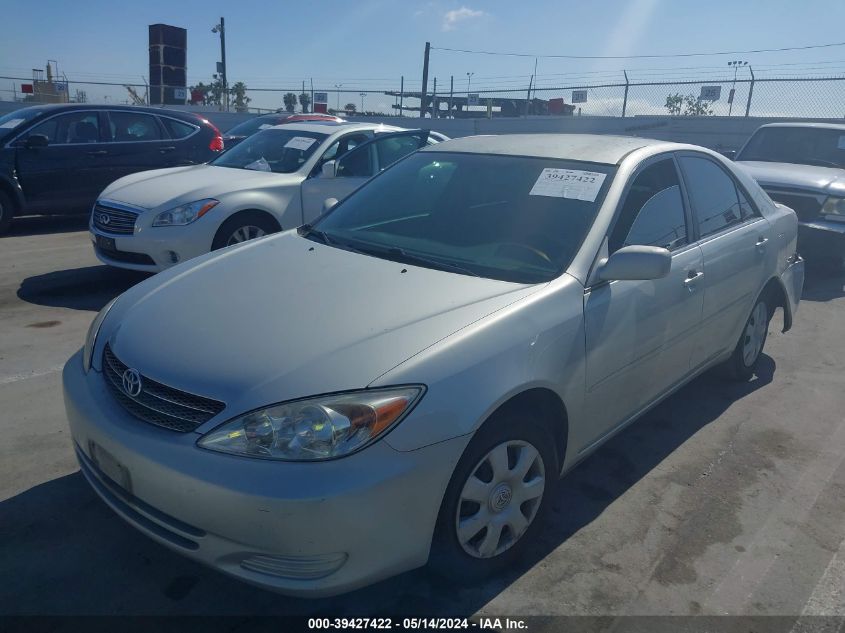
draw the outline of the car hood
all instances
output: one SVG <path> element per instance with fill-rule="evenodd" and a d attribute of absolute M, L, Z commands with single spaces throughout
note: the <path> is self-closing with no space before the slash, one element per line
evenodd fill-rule
<path fill-rule="evenodd" d="M 241 190 L 252 190 L 265 187 L 277 187 L 281 185 L 299 183 L 304 177 L 299 174 L 279 174 L 253 170 L 230 168 L 204 164 L 140 172 L 124 177 L 114 182 L 101 193 L 100 198 L 108 199 L 146 209 L 156 208 L 166 203 L 172 203 L 173 206 L 206 198 L 218 197 Z"/>
<path fill-rule="evenodd" d="M 123 294 L 108 316 L 104 333 L 118 359 L 150 378 L 182 390 L 227 402 L 226 416 L 289 399 L 330 392 L 362 388 L 415 354 L 476 321 L 539 290 L 543 285 L 524 285 L 411 266 L 314 243 L 290 231 L 204 256 L 144 281 Z"/>
<path fill-rule="evenodd" d="M 831 189 L 842 190 L 845 186 L 845 170 L 836 168 L 813 166 L 797 164 L 756 161 L 736 161 L 762 186 L 799 188 L 819 192 L 826 192 Z"/>

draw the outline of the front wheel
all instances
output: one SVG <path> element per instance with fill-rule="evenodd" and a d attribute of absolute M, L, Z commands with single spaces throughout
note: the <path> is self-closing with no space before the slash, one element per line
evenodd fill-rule
<path fill-rule="evenodd" d="M 558 470 L 553 438 L 541 423 L 512 414 L 501 414 L 483 427 L 473 439 L 458 464 L 447 489 L 439 514 L 430 562 L 432 568 L 446 576 L 472 580 L 494 573 L 517 560 L 531 540 L 545 514 L 549 497 L 557 482 Z"/>
<path fill-rule="evenodd" d="M 767 338 L 771 312 L 764 297 L 759 297 L 748 319 L 732 356 L 726 363 L 725 368 L 729 377 L 735 380 L 744 382 L 749 380 L 753 375 L 757 365 Z"/>
<path fill-rule="evenodd" d="M 215 235 L 212 245 L 212 251 L 244 242 L 273 233 L 278 232 L 280 228 L 273 219 L 265 214 L 257 212 L 241 212 L 224 221 Z"/>

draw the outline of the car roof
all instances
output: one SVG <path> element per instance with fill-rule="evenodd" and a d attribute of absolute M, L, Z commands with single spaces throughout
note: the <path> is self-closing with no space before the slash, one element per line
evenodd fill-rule
<path fill-rule="evenodd" d="M 492 136 L 473 136 L 454 139 L 426 147 L 419 151 L 428 151 L 491 154 L 574 160 L 607 164 L 618 164 L 625 156 L 638 149 L 658 145 L 666 145 L 668 149 L 678 148 L 676 144 L 657 140 L 634 137 L 588 134 L 511 134 Z"/>
<path fill-rule="evenodd" d="M 306 122 L 300 122 L 286 123 L 277 127 L 281 129 L 316 133 L 331 134 L 340 130 L 377 130 L 382 129 L 385 131 L 401 131 L 405 129 L 378 123 L 365 123 L 326 121 L 308 121 Z"/>
<path fill-rule="evenodd" d="M 67 103 L 63 104 L 44 104 L 29 106 L 25 108 L 47 113 L 52 113 L 65 111 L 101 109 L 116 110 L 138 111 L 153 114 L 170 116 L 174 118 L 202 119 L 205 118 L 203 113 L 161 107 L 139 106 L 125 104 L 85 103 Z"/>
<path fill-rule="evenodd" d="M 845 131 L 845 124 L 814 122 L 797 122 L 793 123 L 785 122 L 781 122 L 777 123 L 773 123 L 762 125 L 758 129 L 779 127 L 796 128 L 807 128 L 830 129 Z"/>

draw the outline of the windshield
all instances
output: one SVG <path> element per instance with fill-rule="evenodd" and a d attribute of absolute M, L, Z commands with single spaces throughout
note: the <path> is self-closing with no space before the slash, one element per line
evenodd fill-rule
<path fill-rule="evenodd" d="M 361 251 L 378 257 L 461 273 L 523 283 L 547 282 L 560 274 L 571 262 L 593 220 L 615 170 L 614 166 L 539 158 L 420 151 L 399 162 L 348 197 L 314 225 L 307 234 L 330 245 Z"/>
<path fill-rule="evenodd" d="M 233 127 L 226 132 L 226 136 L 249 136 L 260 130 L 276 125 L 284 121 L 285 116 L 280 115 L 272 117 L 257 117 L 253 118 Z"/>
<path fill-rule="evenodd" d="M 40 115 L 45 111 L 41 108 L 22 108 L 9 113 L 0 117 L 0 139 L 10 136 L 24 123 L 31 120 Z"/>
<path fill-rule="evenodd" d="M 741 161 L 763 161 L 845 168 L 845 130 L 803 127 L 774 127 L 758 129 L 737 157 Z"/>
<path fill-rule="evenodd" d="M 292 130 L 266 129 L 249 137 L 210 163 L 217 166 L 280 173 L 291 173 L 297 171 L 329 135 L 320 133 Z"/>

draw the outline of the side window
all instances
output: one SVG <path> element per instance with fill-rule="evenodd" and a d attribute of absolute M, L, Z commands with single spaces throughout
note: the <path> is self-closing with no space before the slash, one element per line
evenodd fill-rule
<path fill-rule="evenodd" d="M 647 167 L 635 177 L 623 203 L 617 221 L 609 238 L 609 249 L 611 253 L 624 246 L 633 245 L 646 245 L 664 247 L 672 250 L 688 243 L 686 222 L 678 175 L 672 159 L 666 159 Z"/>
<path fill-rule="evenodd" d="M 353 134 L 342 137 L 336 141 L 325 151 L 318 164 L 318 165 L 341 156 L 369 139 L 369 136 L 365 134 Z"/>
<path fill-rule="evenodd" d="M 109 111 L 108 115 L 110 123 L 112 141 L 118 142 L 129 142 L 161 140 L 161 133 L 155 117 L 151 115 L 129 111 Z"/>
<path fill-rule="evenodd" d="M 362 177 L 367 178 L 373 176 L 374 172 L 374 144 L 367 144 L 343 155 L 337 162 L 336 176 L 341 177 Z"/>
<path fill-rule="evenodd" d="M 760 217 L 759 213 L 751 203 L 740 188 L 736 186 L 742 221 L 748 220 L 754 217 Z"/>
<path fill-rule="evenodd" d="M 162 117 L 160 120 L 172 139 L 182 139 L 191 135 L 197 128 L 187 123 L 166 117 Z"/>
<path fill-rule="evenodd" d="M 696 214 L 701 237 L 706 237 L 744 220 L 740 199 L 740 194 L 731 177 L 720 167 L 710 159 L 687 156 L 683 156 L 680 160 L 692 206 Z M 752 210 L 746 199 L 746 205 Z"/>
<path fill-rule="evenodd" d="M 75 143 L 94 143 L 99 141 L 99 124 L 97 112 L 75 112 L 57 116 L 36 126 L 27 135 L 42 134 L 48 137 L 50 145 Z"/>
<path fill-rule="evenodd" d="M 395 162 L 407 155 L 419 149 L 421 145 L 421 137 L 418 135 L 406 135 L 404 136 L 395 136 L 375 141 L 379 170 L 383 170 Z"/>

